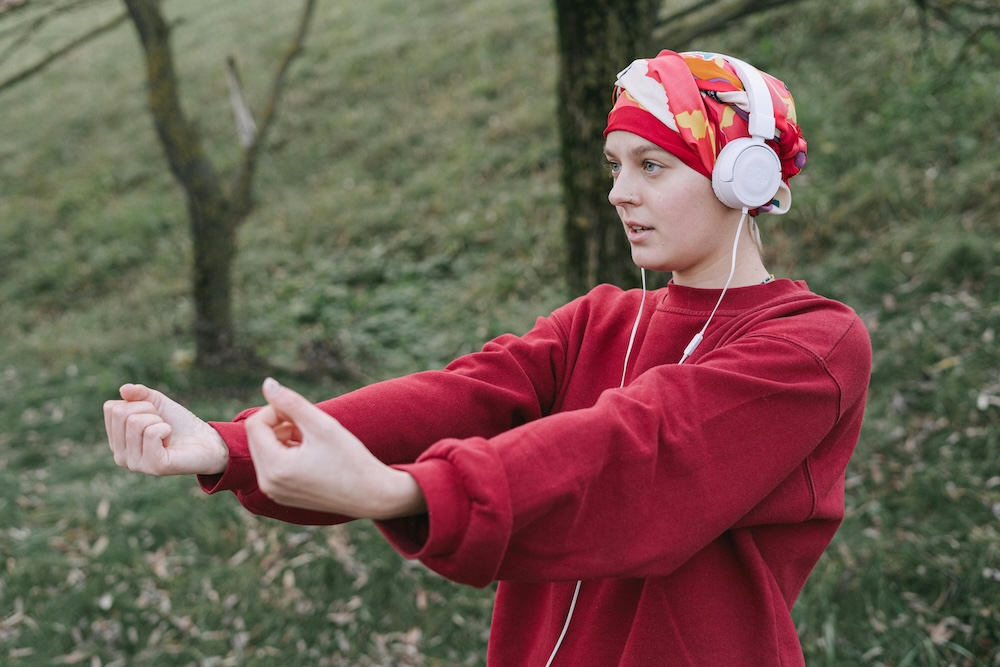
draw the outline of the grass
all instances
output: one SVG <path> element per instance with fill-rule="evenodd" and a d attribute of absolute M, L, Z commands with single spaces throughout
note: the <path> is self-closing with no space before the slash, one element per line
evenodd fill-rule
<path fill-rule="evenodd" d="M 137 41 L 128 25 L 0 98 L 0 487 L 0 660 L 3 664 L 180 665 L 441 665 L 482 663 L 493 593 L 453 585 L 398 557 L 371 527 L 304 528 L 251 517 L 230 498 L 205 498 L 188 479 L 146 479 L 115 469 L 104 444 L 100 405 L 125 380 L 163 387 L 206 418 L 223 419 L 256 400 L 259 378 L 271 372 L 317 400 L 378 379 L 442 364 L 504 331 L 520 332 L 564 299 L 554 100 L 553 18 L 548 4 L 517 0 L 322 3 L 261 165 L 258 208 L 243 229 L 235 279 L 237 330 L 269 364 L 245 375 L 209 376 L 193 371 L 187 274 L 190 255 L 182 199 L 166 168 L 147 115 Z M 696 46 L 739 54 L 791 83 L 810 145 L 810 165 L 796 182 L 793 212 L 763 226 L 772 269 L 855 306 L 870 327 L 876 356 L 868 416 L 848 477 L 847 518 L 796 606 L 795 616 L 809 665 L 1000 665 L 1000 291 L 998 223 L 1000 160 L 992 112 L 998 103 L 997 44 L 986 37 L 959 62 L 960 36 L 939 25 L 925 36 L 909 1 L 806 3 L 718 35 Z M 215 160 L 224 169 L 236 155 L 221 63 L 231 51 L 240 61 L 251 104 L 260 99 L 299 7 L 253 0 L 238 5 L 168 2 L 187 110 L 196 113 Z M 99 20 L 116 6 L 100 2 L 67 20 Z M 43 51 L 71 28 L 65 25 L 40 35 Z"/>

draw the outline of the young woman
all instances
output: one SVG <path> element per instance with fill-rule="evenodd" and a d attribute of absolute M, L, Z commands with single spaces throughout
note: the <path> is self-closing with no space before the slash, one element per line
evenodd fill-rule
<path fill-rule="evenodd" d="M 504 335 L 442 369 L 372 385 L 315 406 L 271 379 L 264 383 L 265 407 L 243 413 L 230 423 L 205 423 L 163 394 L 139 385 L 122 386 L 122 399 L 104 405 L 109 441 L 118 465 L 149 474 L 198 474 L 206 492 L 232 491 L 251 512 L 292 522 L 324 525 L 356 518 L 373 518 L 394 548 L 452 580 L 480 587 L 499 580 L 488 657 L 495 665 L 803 665 L 803 657 L 790 610 L 809 574 L 844 517 L 844 470 L 860 434 L 872 354 L 865 326 L 850 308 L 812 293 L 803 283 L 771 277 L 760 258 L 754 218 L 759 212 L 785 212 L 791 200 L 787 181 L 804 165 L 805 146 L 785 84 L 735 59 L 715 54 L 661 52 L 656 58 L 637 60 L 619 75 L 605 136 L 611 195 L 639 268 L 672 273 L 668 287 L 650 292 L 602 286 L 558 309 L 522 336 Z"/>

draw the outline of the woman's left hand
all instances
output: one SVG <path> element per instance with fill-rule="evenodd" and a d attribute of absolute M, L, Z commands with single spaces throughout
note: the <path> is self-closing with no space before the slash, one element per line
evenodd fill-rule
<path fill-rule="evenodd" d="M 358 518 L 387 519 L 418 514 L 427 511 L 423 493 L 411 475 L 383 464 L 366 448 L 364 444 L 337 421 L 297 393 L 268 378 L 263 385 L 263 393 L 269 404 L 246 420 L 246 430 L 260 490 L 275 501 L 288 506 L 341 514 Z"/>

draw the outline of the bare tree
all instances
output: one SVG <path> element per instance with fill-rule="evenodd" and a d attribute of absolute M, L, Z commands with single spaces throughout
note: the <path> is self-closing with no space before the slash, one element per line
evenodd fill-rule
<path fill-rule="evenodd" d="M 143 52 L 147 79 L 149 109 L 170 168 L 185 194 L 193 246 L 192 292 L 195 309 L 193 325 L 196 349 L 196 365 L 205 369 L 241 361 L 245 356 L 234 344 L 232 313 L 231 267 L 236 254 L 236 232 L 253 208 L 253 184 L 259 157 L 267 135 L 275 119 L 290 65 L 301 51 L 314 12 L 315 0 L 306 0 L 295 31 L 274 74 L 268 94 L 256 120 L 245 101 L 234 57 L 228 57 L 226 64 L 230 95 L 240 143 L 240 155 L 231 173 L 221 177 L 206 154 L 197 126 L 184 111 L 170 41 L 171 26 L 164 20 L 158 0 L 124 0 L 125 12 L 89 29 L 0 82 L 0 92 L 27 80 L 75 50 L 130 19 L 136 29 Z M 34 16 L 7 29 L 9 44 L 0 53 L 0 65 L 58 14 L 74 11 L 98 0 L 69 0 L 45 5 L 29 0 L 0 0 L 0 15 L 9 15 L 40 4 L 41 8 Z"/>
<path fill-rule="evenodd" d="M 231 268 L 236 253 L 236 232 L 253 207 L 252 187 L 261 146 L 274 120 L 290 64 L 300 52 L 313 14 L 315 0 L 306 0 L 297 29 L 280 62 L 258 122 L 245 104 L 234 59 L 228 61 L 230 96 L 239 129 L 242 150 L 239 161 L 226 183 L 222 181 L 205 152 L 197 127 L 186 115 L 181 105 L 179 84 L 174 67 L 169 28 L 162 15 L 157 0 L 124 0 L 129 16 L 136 28 L 144 52 L 147 76 L 149 109 L 172 172 L 185 192 L 194 248 L 192 283 L 195 308 L 194 329 L 197 365 L 205 369 L 239 361 L 233 342 Z"/>

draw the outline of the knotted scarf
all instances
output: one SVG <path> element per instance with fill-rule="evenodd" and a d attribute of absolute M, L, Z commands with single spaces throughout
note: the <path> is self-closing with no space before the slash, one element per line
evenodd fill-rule
<path fill-rule="evenodd" d="M 656 58 L 636 60 L 618 75 L 615 87 L 615 103 L 609 114 L 605 136 L 612 131 L 623 130 L 634 133 L 674 154 L 687 165 L 711 179 L 716 157 L 729 140 L 749 136 L 747 121 L 750 108 L 747 94 L 739 77 L 722 55 L 703 52 L 676 53 L 665 49 Z M 750 212 L 753 216 L 761 212 L 786 213 L 792 200 L 787 182 L 805 166 L 807 144 L 796 121 L 794 101 L 785 84 L 767 73 L 761 72 L 771 95 L 776 123 L 775 138 L 766 142 L 777 152 L 782 168 L 782 182 L 773 202 Z"/>

